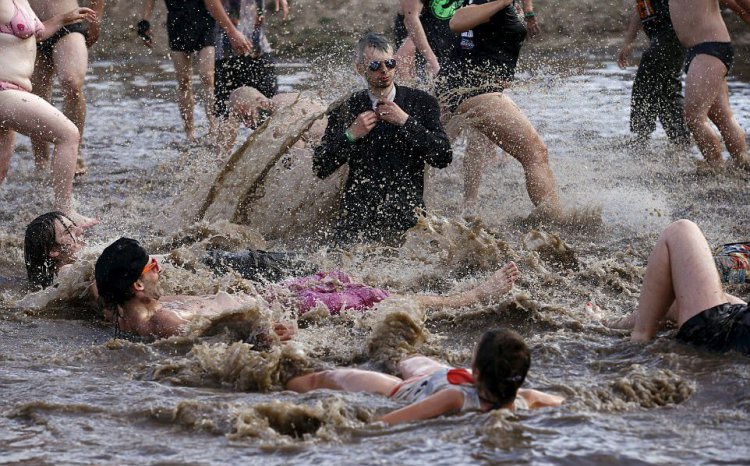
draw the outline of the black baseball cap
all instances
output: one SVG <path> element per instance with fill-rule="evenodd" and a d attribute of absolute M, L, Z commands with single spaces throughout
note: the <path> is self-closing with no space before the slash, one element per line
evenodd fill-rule
<path fill-rule="evenodd" d="M 103 250 L 95 265 L 95 277 L 98 293 L 106 303 L 115 304 L 122 304 L 130 298 L 131 294 L 129 290 L 131 285 L 137 281 L 149 260 L 149 256 L 139 242 L 133 239 L 122 237 Z"/>

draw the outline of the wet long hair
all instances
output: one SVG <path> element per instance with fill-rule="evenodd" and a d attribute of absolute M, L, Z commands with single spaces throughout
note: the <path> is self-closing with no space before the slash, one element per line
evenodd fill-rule
<path fill-rule="evenodd" d="M 501 328 L 485 332 L 477 345 L 474 360 L 474 367 L 478 373 L 477 386 L 481 398 L 497 408 L 510 404 L 514 401 L 518 390 L 524 381 L 530 366 L 531 359 L 529 350 L 524 340 L 519 334 L 511 330 Z"/>
<path fill-rule="evenodd" d="M 39 288 L 46 288 L 52 284 L 57 270 L 55 260 L 49 255 L 53 248 L 57 245 L 55 233 L 55 221 L 59 221 L 64 225 L 67 218 L 62 212 L 55 211 L 44 214 L 34 219 L 27 227 L 25 232 L 24 247 L 25 264 L 29 281 L 32 286 Z"/>

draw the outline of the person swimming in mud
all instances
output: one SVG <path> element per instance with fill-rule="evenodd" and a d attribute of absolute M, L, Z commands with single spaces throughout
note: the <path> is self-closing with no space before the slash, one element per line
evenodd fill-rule
<path fill-rule="evenodd" d="M 485 332 L 476 346 L 471 369 L 454 368 L 423 356 L 412 356 L 399 362 L 401 378 L 378 372 L 349 368 L 342 368 L 317 372 L 295 377 L 287 381 L 287 389 L 302 393 L 319 389 L 328 389 L 352 392 L 366 392 L 384 395 L 408 405 L 376 419 L 389 425 L 432 418 L 447 414 L 474 411 L 486 412 L 495 409 L 532 409 L 559 406 L 564 402 L 564 398 L 535 390 L 521 388 L 529 369 L 531 361 L 530 351 L 522 337 L 516 332 L 506 329 L 498 329 Z"/>
<path fill-rule="evenodd" d="M 202 317 L 218 316 L 225 310 L 239 308 L 258 299 L 258 297 L 241 293 L 231 295 L 223 293 L 207 296 L 163 296 L 160 280 L 160 267 L 156 258 L 150 257 L 137 241 L 127 238 L 121 238 L 104 249 L 95 266 L 95 282 L 99 297 L 104 307 L 106 318 L 114 323 L 116 329 L 146 337 L 164 338 L 181 334 L 192 320 Z M 314 278 L 290 283 L 288 288 L 300 301 L 300 313 L 309 302 L 314 305 L 318 302 L 334 307 L 328 309 L 333 312 L 354 307 L 362 309 L 369 307 L 391 295 L 385 291 L 341 280 L 342 285 L 332 288 L 321 287 L 321 281 Z M 447 296 L 430 296 L 426 295 L 404 296 L 414 300 L 422 306 L 433 309 L 466 307 L 476 304 L 493 302 L 508 294 L 518 276 L 518 270 L 514 262 L 509 262 L 479 285 L 467 291 Z M 291 338 L 295 331 L 295 326 L 279 322 L 274 325 L 274 330 L 281 339 Z"/>
<path fill-rule="evenodd" d="M 664 230 L 649 257 L 637 310 L 630 315 L 611 324 L 615 328 L 632 328 L 631 341 L 644 342 L 653 339 L 665 321 L 674 320 L 680 328 L 675 338 L 682 342 L 720 352 L 733 350 L 750 355 L 750 311 L 746 302 L 723 291 L 715 259 L 702 232 L 696 224 L 687 220 L 680 220 L 671 224 Z"/>

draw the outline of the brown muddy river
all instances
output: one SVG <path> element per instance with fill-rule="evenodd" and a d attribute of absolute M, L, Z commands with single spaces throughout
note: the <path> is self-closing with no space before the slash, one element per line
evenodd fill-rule
<path fill-rule="evenodd" d="M 612 63 L 591 59 L 584 65 L 544 66 L 520 74 L 519 84 L 508 93 L 531 119 L 546 142 L 563 201 L 572 209 L 601 209 L 603 225 L 590 229 L 547 227 L 571 249 L 566 262 L 523 245 L 530 228 L 522 220 L 531 210 L 519 164 L 500 155 L 488 168 L 471 225 L 460 217 L 462 144 L 458 143 L 454 165 L 432 175 L 429 183 L 430 227 L 413 231 L 402 249 L 359 247 L 350 254 L 302 240 L 262 244 L 271 250 L 300 249 L 322 268 L 336 267 L 397 292 L 446 292 L 464 290 L 500 262 L 513 258 L 523 274 L 509 300 L 498 305 L 424 315 L 407 300 L 387 300 L 369 313 L 337 317 L 318 315 L 306 319 L 295 342 L 260 354 L 245 346 L 189 336 L 150 343 L 113 339 L 113 330 L 84 304 L 67 301 L 37 312 L 21 308 L 17 301 L 23 297 L 23 229 L 30 220 L 50 207 L 48 176 L 34 171 L 28 139 L 19 137 L 10 173 L 0 190 L 0 233 L 2 289 L 0 296 L 0 464 L 481 464 L 676 464 L 747 464 L 750 460 L 750 357 L 710 354 L 674 342 L 669 329 L 650 345 L 631 345 L 623 333 L 607 329 L 601 322 L 630 312 L 636 303 L 646 259 L 661 229 L 674 220 L 687 217 L 700 225 L 712 245 L 750 239 L 748 177 L 736 174 L 696 175 L 694 164 L 699 154 L 673 151 L 660 128 L 647 148 L 637 151 L 628 146 L 629 95 L 634 68 L 622 72 Z M 125 234 L 143 241 L 152 253 L 171 253 L 171 238 L 223 236 L 235 248 L 255 246 L 223 224 L 176 231 L 168 227 L 175 205 L 194 190 L 195 170 L 214 171 L 219 163 L 209 148 L 184 146 L 169 64 L 98 62 L 87 79 L 89 110 L 84 149 L 90 173 L 75 186 L 80 212 L 99 216 L 103 223 L 90 231 L 84 265 L 112 240 Z M 406 338 L 409 349 L 465 366 L 483 329 L 508 325 L 525 335 L 534 356 L 526 386 L 564 395 L 569 400 L 559 409 L 452 416 L 389 428 L 366 421 L 398 404 L 381 396 L 323 391 L 300 395 L 280 390 L 279 380 L 291 367 L 351 365 L 379 369 L 392 367 L 396 347 Z M 183 247 L 171 254 L 163 274 L 166 292 L 197 294 L 260 288 L 233 275 L 211 276 Z M 281 90 L 315 88 L 318 78 L 303 65 L 279 66 Z M 750 85 L 732 79 L 729 95 L 741 126 L 750 129 Z M 347 69 L 335 71 L 340 82 L 322 95 L 330 101 L 354 82 Z M 747 300 L 750 286 L 736 286 L 730 291 Z M 198 109 L 199 134 L 205 131 L 205 119 Z M 274 316 L 290 315 L 291 310 L 276 306 Z"/>

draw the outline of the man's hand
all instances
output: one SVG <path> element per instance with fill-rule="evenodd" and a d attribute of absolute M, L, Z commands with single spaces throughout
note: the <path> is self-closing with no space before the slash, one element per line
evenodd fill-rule
<path fill-rule="evenodd" d="M 540 28 L 536 17 L 531 17 L 525 18 L 525 22 L 528 33 L 530 37 L 534 37 L 540 33 Z"/>
<path fill-rule="evenodd" d="M 227 32 L 233 51 L 238 55 L 250 55 L 253 51 L 252 44 L 247 39 L 237 28 L 232 28 Z"/>
<path fill-rule="evenodd" d="M 405 112 L 394 102 L 379 102 L 376 109 L 376 113 L 379 119 L 386 122 L 399 126 L 403 126 L 406 122 L 409 116 L 406 112 Z"/>
<path fill-rule="evenodd" d="M 617 61 L 618 65 L 621 69 L 625 69 L 628 65 L 630 56 L 632 49 L 632 44 L 623 45 L 618 54 Z"/>
<path fill-rule="evenodd" d="M 150 28 L 150 21 L 143 19 L 136 25 L 137 35 L 142 39 L 144 45 L 151 48 L 153 43 L 153 40 Z"/>
<path fill-rule="evenodd" d="M 353 123 L 349 126 L 348 130 L 351 136 L 356 140 L 366 136 L 376 125 L 379 119 L 375 112 L 371 110 L 360 113 Z"/>
<path fill-rule="evenodd" d="M 79 22 L 86 21 L 93 23 L 97 21 L 97 19 L 95 11 L 89 8 L 82 7 L 78 7 L 64 14 L 62 18 L 62 25 L 64 26 Z"/>
<path fill-rule="evenodd" d="M 297 326 L 295 322 L 289 321 L 283 321 L 279 322 L 275 322 L 273 325 L 273 329 L 274 331 L 281 341 L 288 341 L 292 339 L 297 332 Z"/>
<path fill-rule="evenodd" d="M 287 21 L 288 17 L 288 13 L 289 11 L 288 4 L 287 0 L 275 0 L 275 11 L 278 13 L 281 7 L 282 15 L 282 19 Z"/>
<path fill-rule="evenodd" d="M 95 44 L 98 40 L 100 35 L 101 29 L 101 23 L 97 17 L 97 20 L 89 23 L 86 40 L 86 46 L 90 47 Z"/>

